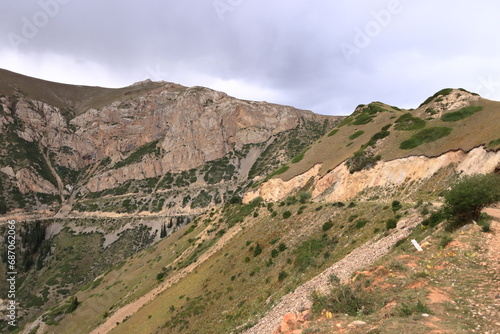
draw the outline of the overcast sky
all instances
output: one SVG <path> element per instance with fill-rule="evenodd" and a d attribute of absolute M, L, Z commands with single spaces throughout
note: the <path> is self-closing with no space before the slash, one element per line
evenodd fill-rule
<path fill-rule="evenodd" d="M 500 100 L 500 0 L 452 0 L 433 1 L 386 0 L 382 1 L 342 0 L 142 0 L 105 1 L 101 0 L 45 0 L 33 1 L 1 0 L 0 5 L 0 67 L 31 76 L 59 82 L 110 87 L 122 87 L 148 78 L 173 82 L 188 86 L 200 85 L 223 91 L 235 97 L 290 105 L 323 114 L 350 114 L 358 104 L 379 101 L 405 108 L 416 107 L 430 95 L 443 88 L 460 87 L 476 92 L 487 98 Z"/>

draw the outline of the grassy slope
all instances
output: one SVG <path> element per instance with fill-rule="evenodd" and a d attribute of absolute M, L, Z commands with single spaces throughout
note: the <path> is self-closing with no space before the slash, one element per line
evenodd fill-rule
<path fill-rule="evenodd" d="M 139 85 L 113 89 L 109 88 L 71 85 L 52 82 L 34 78 L 11 72 L 6 70 L 0 69 L 0 92 L 5 95 L 10 95 L 14 93 L 18 90 L 35 100 L 42 101 L 62 109 L 68 108 L 74 109 L 78 114 L 85 111 L 90 108 L 99 108 L 116 101 L 121 100 L 127 100 L 142 95 L 152 90 L 161 86 L 163 84 L 154 82 L 144 83 Z"/>
<path fill-rule="evenodd" d="M 243 230 L 227 243 L 225 247 L 176 284 L 156 298 L 129 319 L 118 326 L 113 333 L 151 333 L 156 331 L 184 333 L 224 333 L 255 319 L 282 296 L 314 276 L 374 235 L 374 229 L 383 230 L 385 219 L 394 216 L 387 203 L 364 203 L 352 208 L 339 208 L 329 205 L 309 204 L 301 215 L 296 215 L 301 203 L 276 208 L 278 215 L 273 218 L 265 207 L 251 209 L 249 216 L 242 224 Z M 76 311 L 65 319 L 56 330 L 60 332 L 67 332 L 86 324 L 87 328 L 93 327 L 104 320 L 104 313 L 137 297 L 157 285 L 156 274 L 166 265 L 176 257 L 174 248 L 178 255 L 203 228 L 227 229 L 232 217 L 242 214 L 237 212 L 247 207 L 230 206 L 229 212 L 222 213 L 222 222 L 215 215 L 215 221 L 201 223 L 196 230 L 185 236 L 183 229 L 162 241 L 154 248 L 130 259 L 125 266 L 106 275 L 98 288 L 77 293 L 78 299 L 83 302 Z M 299 245 L 313 239 L 319 242 L 316 253 L 312 254 L 303 247 L 299 252 Z M 267 266 L 271 253 L 282 242 L 288 247 L 272 259 L 272 265 Z M 331 218 L 334 227 L 324 233 L 321 226 Z M 303 263 L 300 271 L 297 258 L 314 258 L 311 263 Z M 288 219 L 282 219 L 282 213 L 288 209 L 294 214 Z M 263 252 L 254 257 L 254 251 L 257 240 Z M 367 219 L 366 225 L 360 228 L 354 227 L 361 219 Z M 289 276 L 282 281 L 278 279 L 280 272 L 286 272 Z M 163 327 L 173 319 L 177 321 L 177 325 Z M 260 216 L 252 217 L 253 210 L 258 210 Z M 168 274 L 165 279 L 175 275 L 174 271 Z M 161 256 L 161 261 L 150 261 Z M 274 245 L 270 243 L 280 237 Z"/>
<path fill-rule="evenodd" d="M 443 247 L 444 234 L 440 228 L 428 229 L 417 228 L 407 240 L 371 267 L 357 273 L 349 284 L 353 287 L 360 282 L 365 292 L 370 293 L 364 302 L 376 305 L 377 311 L 369 315 L 349 316 L 335 313 L 330 321 L 324 315 L 318 315 L 308 326 L 311 333 L 337 331 L 340 325 L 348 333 L 460 333 L 485 332 L 494 333 L 498 330 L 499 304 L 494 291 L 498 291 L 500 284 L 497 269 L 491 259 L 498 250 L 498 243 L 500 223 L 494 223 L 493 233 L 482 233 L 479 226 L 472 226 L 465 230 L 456 232 L 451 235 L 452 242 Z M 424 252 L 417 252 L 409 242 L 413 237 L 423 245 Z M 366 324 L 356 328 L 346 326 L 356 320 L 363 320 Z M 425 307 L 415 307 L 419 301 Z M 495 249 L 493 239 L 497 240 Z"/>
<path fill-rule="evenodd" d="M 426 128 L 446 126 L 453 129 L 450 135 L 433 142 L 424 144 L 410 150 L 400 150 L 399 145 L 404 141 L 420 130 L 406 131 L 394 130 L 394 125 L 389 129 L 390 135 L 378 144 L 376 152 L 382 156 L 382 160 L 389 160 L 414 155 L 420 155 L 435 156 L 447 151 L 460 148 L 467 151 L 480 145 L 487 145 L 492 141 L 500 139 L 500 123 L 498 119 L 500 108 L 499 102 L 482 99 L 472 104 L 483 106 L 484 109 L 462 120 L 455 122 L 444 122 L 439 119 L 433 120 L 427 120 Z M 321 138 L 306 152 L 304 157 L 299 163 L 289 164 L 290 168 L 278 177 L 288 180 L 295 176 L 305 172 L 317 163 L 323 164 L 319 174 L 323 175 L 353 155 L 360 147 L 368 142 L 372 136 L 388 124 L 393 124 L 398 118 L 409 110 L 398 110 L 386 105 L 382 105 L 387 111 L 377 113 L 375 118 L 371 122 L 361 125 L 345 125 L 336 128 L 340 131 L 329 137 L 328 135 Z M 348 137 L 359 131 L 365 131 L 362 135 L 352 140 Z M 498 143 L 494 148 L 498 149 Z"/>

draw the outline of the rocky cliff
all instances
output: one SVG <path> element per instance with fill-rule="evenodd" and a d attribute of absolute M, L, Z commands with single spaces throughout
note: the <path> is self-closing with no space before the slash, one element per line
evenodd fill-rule
<path fill-rule="evenodd" d="M 117 90 L 61 85 L 2 72 L 4 76 L 0 83 L 0 126 L 1 146 L 0 175 L 4 184 L 0 198 L 3 211 L 27 208 L 35 209 L 47 205 L 57 211 L 62 204 L 65 215 L 71 210 L 120 212 L 175 212 L 206 208 L 224 201 L 240 191 L 249 178 L 264 175 L 283 162 L 290 159 L 332 127 L 336 119 L 289 107 L 267 103 L 238 100 L 224 93 L 201 87 L 185 87 L 168 82 L 154 83 L 147 81 Z M 266 158 L 265 154 L 274 158 L 274 163 L 262 163 Z M 132 193 L 135 199 L 127 201 L 123 196 Z M 109 198 L 121 196 L 119 201 L 111 203 Z M 13 82 L 9 85 L 4 84 L 9 77 Z M 100 201 L 104 195 L 109 201 Z"/>

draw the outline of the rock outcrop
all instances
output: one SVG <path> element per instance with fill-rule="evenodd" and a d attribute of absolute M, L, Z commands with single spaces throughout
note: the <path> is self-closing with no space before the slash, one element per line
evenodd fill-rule
<path fill-rule="evenodd" d="M 8 145 L 2 149 L 1 156 L 5 158 L 0 165 L 5 180 L 12 180 L 22 194 L 37 193 L 67 197 L 73 190 L 82 195 L 116 188 L 126 183 L 145 180 L 149 192 L 154 192 L 156 183 L 168 173 L 176 174 L 202 167 L 208 162 L 222 160 L 219 164 L 220 169 L 228 168 L 230 175 L 223 180 L 238 179 L 230 188 L 234 191 L 239 186 L 238 182 L 246 181 L 251 168 L 267 147 L 283 134 L 292 131 L 307 133 L 307 126 L 314 124 L 326 131 L 337 118 L 318 115 L 311 112 L 274 104 L 239 100 L 224 93 L 201 87 L 186 87 L 166 82 L 157 83 L 145 82 L 135 84 L 118 92 L 113 90 L 91 90 L 95 96 L 85 96 L 87 91 L 85 87 L 58 86 L 28 77 L 27 81 L 37 83 L 38 91 L 32 91 L 27 84 L 21 85 L 29 94 L 0 91 L 0 123 L 0 134 Z M 189 175 L 190 182 L 176 182 L 177 187 L 183 188 L 194 182 L 199 189 L 212 174 L 220 172 L 207 167 L 205 171 Z M 282 155 L 281 160 L 287 160 L 325 132 L 319 132 L 313 137 L 300 143 L 299 147 Z M 79 91 L 85 103 L 77 103 L 73 98 Z M 66 105 L 59 103 L 55 106 L 45 101 L 61 101 L 65 99 L 69 101 Z M 54 100 L 54 87 L 58 88 L 63 96 Z M 37 100 L 30 97 L 29 93 L 50 98 Z M 13 151 L 21 152 L 18 158 L 11 158 Z M 210 184 L 219 183 L 217 178 L 206 182 Z M 219 195 L 226 198 L 226 189 Z M 46 84 L 46 96 L 42 93 Z"/>
<path fill-rule="evenodd" d="M 468 174 L 493 172 L 500 162 L 500 151 L 487 151 L 482 146 L 467 152 L 459 150 L 445 153 L 437 157 L 415 156 L 381 162 L 372 168 L 351 174 L 345 162 L 335 168 L 322 177 L 319 177 L 320 164 L 315 166 L 305 173 L 297 176 L 288 181 L 284 181 L 278 178 L 269 180 L 261 185 L 257 190 L 246 193 L 244 199 L 245 204 L 259 196 L 268 201 L 280 201 L 305 186 L 310 179 L 314 177 L 314 182 L 312 194 L 313 198 L 320 198 L 330 202 L 350 200 L 363 190 L 373 187 L 387 187 L 425 180 L 431 177 L 441 169 L 451 165 L 458 173 Z"/>

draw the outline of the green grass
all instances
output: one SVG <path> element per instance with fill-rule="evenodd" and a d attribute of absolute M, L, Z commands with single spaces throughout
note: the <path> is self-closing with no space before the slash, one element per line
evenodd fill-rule
<path fill-rule="evenodd" d="M 459 109 L 458 111 L 446 113 L 442 116 L 441 120 L 445 122 L 453 122 L 461 120 L 470 116 L 477 112 L 482 110 L 484 108 L 481 106 L 469 106 Z"/>
<path fill-rule="evenodd" d="M 146 144 L 140 147 L 130 154 L 128 157 L 114 165 L 114 169 L 136 163 L 142 160 L 144 156 L 152 154 L 157 157 L 160 156 L 163 149 L 157 146 L 159 141 L 157 140 Z"/>
<path fill-rule="evenodd" d="M 426 122 L 420 118 L 414 116 L 410 113 L 406 113 L 399 117 L 395 122 L 395 127 L 393 127 L 397 130 L 403 131 L 407 131 L 418 130 L 423 128 L 426 126 Z"/>
<path fill-rule="evenodd" d="M 425 143 L 430 143 L 447 136 L 451 133 L 452 129 L 447 127 L 429 127 L 431 128 L 424 129 L 413 135 L 410 139 L 403 141 L 400 145 L 400 149 L 406 150 L 407 149 L 411 149 L 421 145 Z"/>
<path fill-rule="evenodd" d="M 360 130 L 349 136 L 349 139 L 353 140 L 358 137 L 362 135 L 366 131 Z"/>
<path fill-rule="evenodd" d="M 421 107 L 431 102 L 436 98 L 439 96 L 445 96 L 450 94 L 453 90 L 452 88 L 447 88 L 439 91 L 432 96 L 426 99 L 419 107 Z"/>
<path fill-rule="evenodd" d="M 297 163 L 301 161 L 304 157 L 305 154 L 309 148 L 307 148 L 304 150 L 296 156 L 291 160 L 291 163 Z"/>
<path fill-rule="evenodd" d="M 334 129 L 328 133 L 328 137 L 330 137 L 336 134 L 339 130 L 340 129 Z"/>
<path fill-rule="evenodd" d="M 488 146 L 491 147 L 500 146 L 500 138 L 489 142 Z"/>

